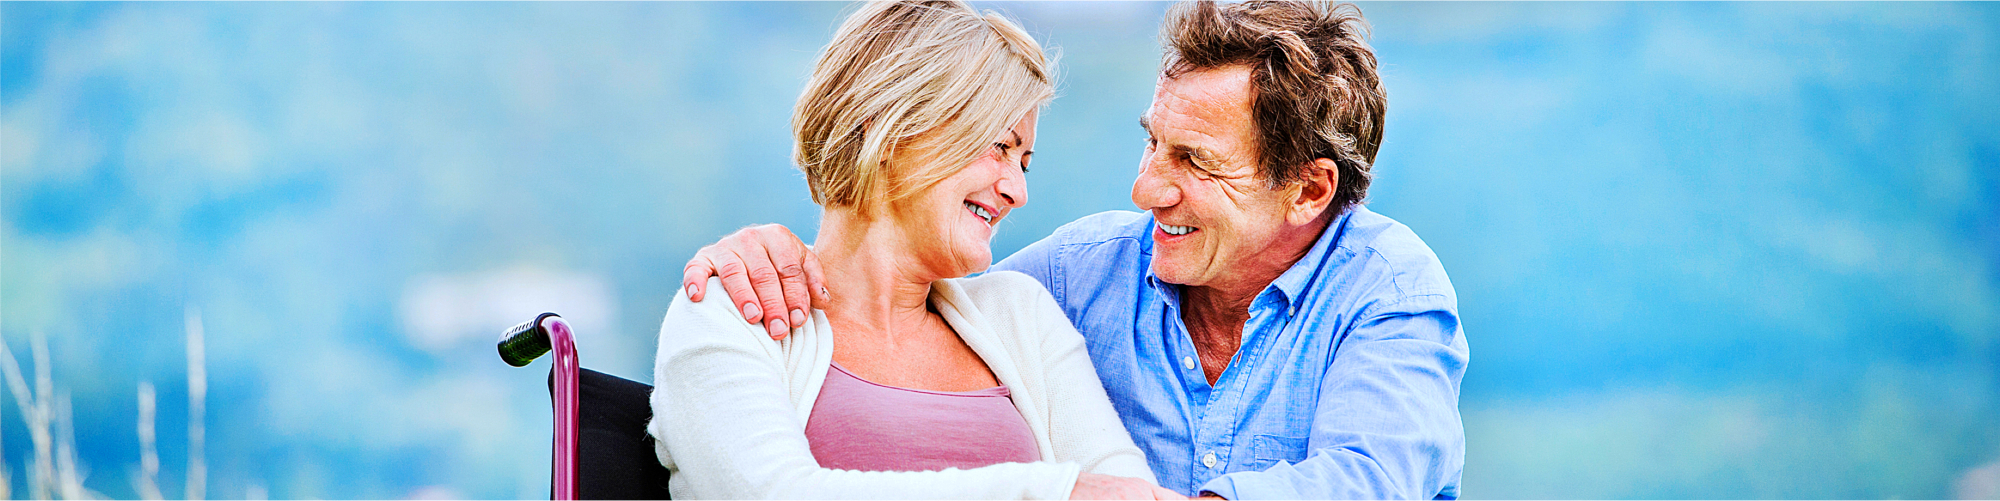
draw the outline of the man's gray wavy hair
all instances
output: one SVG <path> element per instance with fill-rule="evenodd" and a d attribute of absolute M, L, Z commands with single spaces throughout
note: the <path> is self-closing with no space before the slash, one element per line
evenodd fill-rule
<path fill-rule="evenodd" d="M 1165 48 L 1164 75 L 1170 79 L 1190 71 L 1234 65 L 1250 65 L 1254 124 L 1258 129 L 1261 160 L 1258 171 L 1276 188 L 1296 181 L 1305 165 L 1320 157 L 1336 161 L 1339 181 L 1331 207 L 1339 211 L 1364 200 L 1372 175 L 1372 164 L 1381 143 L 1387 96 L 1377 71 L 1377 60 L 1367 40 L 1370 28 L 1357 6 L 1316 1 L 1283 0 L 1257 0 L 1221 6 L 1209 0 L 1182 3 L 1171 9 L 1161 31 Z"/>

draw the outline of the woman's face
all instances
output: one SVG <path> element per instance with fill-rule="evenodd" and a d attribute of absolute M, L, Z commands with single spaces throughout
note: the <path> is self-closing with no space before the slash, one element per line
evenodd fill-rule
<path fill-rule="evenodd" d="M 907 240 L 914 259 L 941 278 L 956 278 L 987 269 L 992 261 L 990 242 L 995 226 L 1012 210 L 1025 204 L 1027 197 L 1025 177 L 1034 144 L 1037 113 L 1032 111 L 1009 130 L 992 139 L 985 153 L 954 174 L 911 198 L 909 203 L 891 211 Z"/>

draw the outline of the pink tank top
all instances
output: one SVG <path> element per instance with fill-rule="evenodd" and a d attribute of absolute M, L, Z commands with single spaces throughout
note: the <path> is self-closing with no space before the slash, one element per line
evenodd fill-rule
<path fill-rule="evenodd" d="M 815 402 L 805 430 L 813 454 L 822 468 L 867 471 L 931 471 L 952 468 L 966 469 L 1008 462 L 1032 462 L 1040 460 L 1037 443 L 1027 424 L 1011 400 L 1011 394 L 1005 386 L 965 392 L 929 391 L 888 386 L 866 381 L 834 363 Z"/>

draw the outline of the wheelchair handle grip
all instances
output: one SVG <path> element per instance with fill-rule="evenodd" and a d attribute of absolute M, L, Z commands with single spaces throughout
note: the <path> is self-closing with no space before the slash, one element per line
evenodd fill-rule
<path fill-rule="evenodd" d="M 504 362 L 516 367 L 523 367 L 545 354 L 554 353 L 551 374 L 551 392 L 555 428 L 551 499 L 558 501 L 576 500 L 578 453 L 579 369 L 573 334 L 568 324 L 559 315 L 546 311 L 529 322 L 505 330 L 496 348 Z"/>
<path fill-rule="evenodd" d="M 503 361 L 514 367 L 523 367 L 540 357 L 550 352 L 552 348 L 552 342 L 543 322 L 550 317 L 560 317 L 555 312 L 545 312 L 530 321 L 512 327 L 503 332 L 497 345 L 498 353 Z"/>

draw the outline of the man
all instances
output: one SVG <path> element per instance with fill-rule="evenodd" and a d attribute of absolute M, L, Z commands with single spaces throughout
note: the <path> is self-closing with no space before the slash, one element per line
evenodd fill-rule
<path fill-rule="evenodd" d="M 1456 396 L 1470 354 L 1458 321 L 1455 293 L 1434 253 L 1406 227 L 1362 206 L 1382 132 L 1386 100 L 1358 8 L 1314 3 L 1255 1 L 1239 4 L 1188 3 L 1175 6 L 1162 29 L 1167 55 L 1152 104 L 1140 121 L 1149 141 L 1131 197 L 1146 213 L 1108 212 L 1076 220 L 992 267 L 1026 274 L 1043 282 L 1087 340 L 1089 353 L 1121 417 L 1164 487 L 1180 492 L 1234 499 L 1456 499 L 1465 449 Z M 685 282 L 692 297 L 718 269 L 731 298 L 740 298 L 747 320 L 766 324 L 776 336 L 798 321 L 810 296 L 824 296 L 809 252 L 783 227 L 765 226 L 741 231 L 701 252 L 688 266 Z"/>

